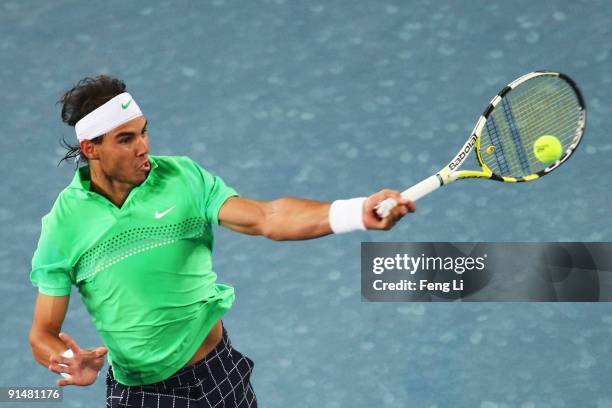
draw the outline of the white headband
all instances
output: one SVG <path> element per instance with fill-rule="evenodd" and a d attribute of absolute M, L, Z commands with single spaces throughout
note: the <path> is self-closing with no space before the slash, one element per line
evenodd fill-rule
<path fill-rule="evenodd" d="M 137 117 L 142 116 L 142 112 L 130 94 L 126 92 L 116 96 L 104 104 L 88 114 L 76 123 L 75 129 L 79 142 L 85 140 L 90 140 L 102 135 L 119 126 Z"/>

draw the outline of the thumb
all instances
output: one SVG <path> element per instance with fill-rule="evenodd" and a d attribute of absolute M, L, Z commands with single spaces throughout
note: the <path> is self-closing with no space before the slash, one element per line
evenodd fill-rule
<path fill-rule="evenodd" d="M 58 386 L 63 387 L 69 385 L 74 385 L 74 382 L 70 379 L 61 379 L 56 382 Z"/>
<path fill-rule="evenodd" d="M 95 349 L 94 352 L 97 358 L 98 357 L 102 357 L 108 353 L 108 349 L 105 347 L 99 347 Z"/>
<path fill-rule="evenodd" d="M 80 354 L 82 351 L 80 347 L 76 341 L 69 335 L 67 333 L 61 332 L 58 336 L 73 352 L 75 354 Z"/>

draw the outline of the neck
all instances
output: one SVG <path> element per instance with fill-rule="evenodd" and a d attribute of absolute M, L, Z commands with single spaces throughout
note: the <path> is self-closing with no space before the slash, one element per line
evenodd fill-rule
<path fill-rule="evenodd" d="M 135 186 L 131 184 L 120 182 L 109 177 L 105 174 L 95 165 L 90 165 L 91 183 L 91 190 L 105 197 L 118 207 L 121 208 L 128 196 L 130 192 Z"/>

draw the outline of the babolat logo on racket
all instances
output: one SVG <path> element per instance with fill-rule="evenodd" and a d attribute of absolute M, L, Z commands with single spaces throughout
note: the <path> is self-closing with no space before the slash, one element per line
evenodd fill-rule
<path fill-rule="evenodd" d="M 450 170 L 453 170 L 460 165 L 471 151 L 476 143 L 477 137 L 474 133 L 468 140 L 465 145 L 463 149 L 453 160 L 448 166 Z"/>

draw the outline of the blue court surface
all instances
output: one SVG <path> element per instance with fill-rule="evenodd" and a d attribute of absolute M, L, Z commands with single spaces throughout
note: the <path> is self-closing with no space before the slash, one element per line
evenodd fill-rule
<path fill-rule="evenodd" d="M 236 347 L 255 360 L 254 385 L 261 407 L 521 407 L 611 407 L 612 307 L 607 304 L 534 303 L 364 303 L 360 294 L 360 242 L 365 241 L 611 241 L 612 234 L 610 170 L 612 166 L 612 3 L 608 1 L 347 1 L 113 1 L 101 2 L 59 1 L 3 1 L 0 5 L 0 76 L 3 86 L 0 101 L 0 223 L 0 311 L 0 386 L 51 386 L 58 377 L 33 361 L 27 337 L 37 290 L 29 282 L 30 261 L 40 232 L 40 220 L 72 177 L 73 165 L 56 166 L 63 153 L 57 141 L 63 136 L 74 141 L 74 131 L 60 122 L 58 97 L 81 78 L 105 73 L 123 78 L 149 120 L 152 154 L 189 155 L 247 197 L 269 199 L 288 195 L 324 200 L 368 195 L 384 187 L 402 190 L 439 169 L 460 148 L 489 99 L 511 80 L 531 70 L 550 69 L 568 73 L 582 88 L 588 107 L 587 133 L 576 154 L 563 167 L 538 182 L 516 185 L 470 180 L 445 187 L 419 202 L 417 211 L 389 232 L 362 232 L 303 242 L 278 243 L 217 229 L 214 263 L 220 281 L 235 286 L 238 300 L 224 320 Z M 93 324 L 74 289 L 64 330 L 87 347 L 101 345 Z M 63 407 L 103 406 L 105 389 L 101 379 L 91 387 L 65 389 Z"/>

